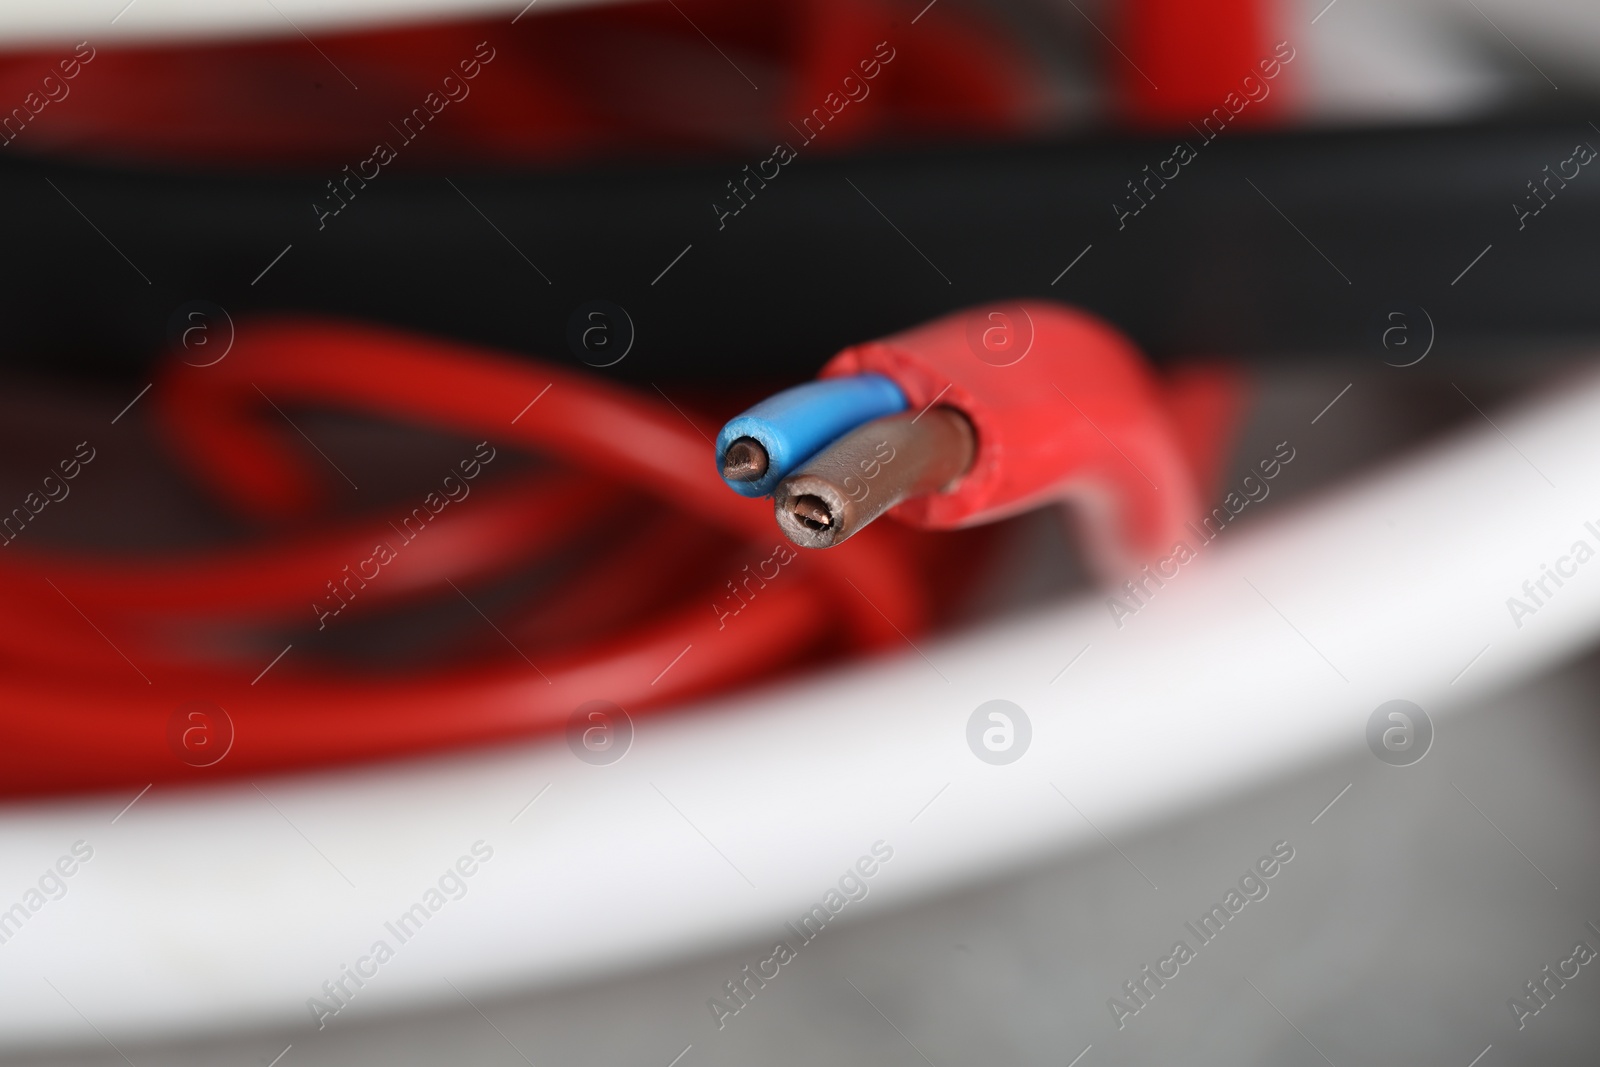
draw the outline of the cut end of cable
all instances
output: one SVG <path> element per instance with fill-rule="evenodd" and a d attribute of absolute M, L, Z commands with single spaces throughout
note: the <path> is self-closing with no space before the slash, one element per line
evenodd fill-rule
<path fill-rule="evenodd" d="M 730 444 L 723 456 L 721 472 L 725 480 L 742 483 L 758 481 L 767 474 L 769 467 L 769 455 L 759 441 L 749 437 L 741 437 Z"/>

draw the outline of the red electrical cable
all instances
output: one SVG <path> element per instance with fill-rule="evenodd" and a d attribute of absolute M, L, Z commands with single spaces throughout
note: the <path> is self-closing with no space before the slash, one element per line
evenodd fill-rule
<path fill-rule="evenodd" d="M 730 494 L 718 474 L 709 437 L 676 407 L 560 368 L 368 325 L 289 319 L 243 323 L 229 355 L 207 368 L 169 361 L 152 395 L 157 426 L 179 460 L 228 506 L 287 532 L 251 543 L 122 560 L 8 547 L 0 557 L 0 694 L 8 744 L 0 748 L 0 796 L 241 775 L 402 755 L 557 730 L 588 701 L 612 701 L 632 714 L 764 676 L 807 655 L 896 644 L 926 625 L 932 605 L 924 564 L 940 564 L 941 593 L 974 569 L 958 535 L 932 539 L 884 522 L 822 553 L 783 544 L 766 500 Z M 872 368 L 894 376 L 917 409 L 941 402 L 962 411 L 978 436 L 974 467 L 952 488 L 889 512 L 918 526 L 957 527 L 1074 496 L 1092 500 L 1091 555 L 1115 568 L 1161 552 L 1190 513 L 1243 395 L 1236 378 L 1209 370 L 1163 385 L 1116 330 L 1079 311 L 1034 301 L 974 308 L 838 354 L 825 374 Z M 322 520 L 328 468 L 285 428 L 283 407 L 333 409 L 483 439 L 477 453 L 487 465 L 504 449 L 538 454 L 544 465 L 480 482 L 411 533 L 392 524 L 393 510 Z M 337 626 L 427 598 L 466 598 L 498 635 L 473 656 L 396 673 L 350 668 L 323 634 L 333 604 Z M 195 768 L 172 725 L 196 701 L 222 708 L 221 761 Z M 543 586 L 495 623 L 466 592 L 525 579 L 537 564 L 547 572 Z M 998 322 L 1004 322 L 1002 350 L 989 351 Z"/>
<path fill-rule="evenodd" d="M 533 559 L 587 541 L 634 491 L 656 499 L 656 519 L 590 569 L 558 580 L 550 603 L 578 615 L 574 632 L 602 630 L 594 640 L 519 647 L 520 654 L 393 675 L 339 670 L 318 654 L 316 618 L 307 605 L 389 531 L 389 511 L 274 541 L 120 561 L 11 548 L 0 561 L 0 591 L 11 609 L 0 622 L 0 694 L 9 742 L 0 751 L 0 793 L 12 795 L 190 780 L 392 756 L 558 729 L 583 702 L 604 698 L 634 713 L 755 678 L 824 646 L 873 647 L 918 631 L 929 609 L 903 532 L 887 526 L 834 551 L 788 561 L 731 622 L 717 608 L 779 540 L 766 504 L 726 492 L 700 430 L 671 407 L 562 369 L 375 327 L 302 320 L 245 323 L 228 358 L 206 369 L 172 361 L 153 394 L 160 426 L 180 457 L 221 499 L 259 518 L 283 521 L 317 507 L 322 473 L 269 405 L 342 409 L 445 430 L 557 459 L 562 469 L 483 486 L 401 551 L 351 604 L 364 612 L 423 595 L 453 597 Z M 192 768 L 168 742 L 168 724 L 177 709 L 195 699 L 216 703 L 232 721 L 233 747 L 214 767 Z M 294 650 L 254 682 L 273 649 L 287 642 Z M 681 570 L 691 542 L 700 544 L 698 573 Z M 723 558 L 706 558 L 719 535 L 736 547 Z M 546 636 L 560 635 L 564 620 L 545 617 Z M 599 601 L 617 606 L 608 621 L 595 616 Z"/>

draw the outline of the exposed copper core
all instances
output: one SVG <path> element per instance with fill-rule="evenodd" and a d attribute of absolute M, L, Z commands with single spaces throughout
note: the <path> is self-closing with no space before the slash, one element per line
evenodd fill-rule
<path fill-rule="evenodd" d="M 790 505 L 790 511 L 799 522 L 811 529 L 822 530 L 831 526 L 833 522 L 832 515 L 823 499 L 813 496 L 802 496 L 793 500 Z"/>
<path fill-rule="evenodd" d="M 738 482 L 747 482 L 759 480 L 767 473 L 769 462 L 768 452 L 756 439 L 742 436 L 730 444 L 723 456 L 722 474 L 725 479 Z"/>
<path fill-rule="evenodd" d="M 949 488 L 970 468 L 976 451 L 975 435 L 966 419 L 952 408 L 934 407 L 918 415 L 904 413 L 869 422 L 841 438 L 779 484 L 775 491 L 775 515 L 782 531 L 797 546 L 822 549 L 840 543 L 902 501 Z"/>

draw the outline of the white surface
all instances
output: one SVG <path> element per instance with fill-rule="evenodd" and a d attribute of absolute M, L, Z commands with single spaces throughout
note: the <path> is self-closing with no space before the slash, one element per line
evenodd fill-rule
<path fill-rule="evenodd" d="M 1595 90 L 1600 52 L 1600 7 L 1591 0 L 1406 0 L 1402 3 L 1356 0 L 1289 0 L 1279 5 L 1277 34 L 1308 54 L 1299 73 L 1301 101 L 1309 118 L 1345 122 L 1463 119 L 1518 102 L 1547 110 L 1559 107 L 1561 96 Z"/>
<path fill-rule="evenodd" d="M 880 661 L 642 722 L 631 753 L 612 767 L 584 765 L 559 741 L 354 774 L 260 781 L 275 810 L 249 783 L 211 791 L 150 791 L 113 824 L 129 795 L 11 809 L 0 818 L 0 908 L 7 906 L 80 837 L 96 855 L 0 952 L 0 1043 L 97 1041 L 89 1021 L 111 1039 L 271 1024 L 317 1039 L 306 1002 L 480 837 L 496 854 L 331 1023 L 442 998 L 524 983 L 563 981 L 783 932 L 878 838 L 896 850 L 852 913 L 905 901 L 1043 853 L 1099 841 L 1098 833 L 1056 795 L 1052 781 L 1101 832 L 1117 834 L 1337 750 L 1360 750 L 1367 717 L 1379 703 L 1402 696 L 1438 715 L 1475 691 L 1529 675 L 1600 634 L 1600 560 L 1590 562 L 1518 630 L 1504 602 L 1579 537 L 1599 511 L 1600 379 L 1590 379 L 1519 415 L 1491 412 L 1505 437 L 1486 424 L 1363 483 L 1240 531 L 1209 547 L 1119 632 L 1100 598 L 1085 600 Z M 965 747 L 965 721 L 980 702 L 1013 699 L 1033 717 L 1034 745 L 1017 764 L 981 764 Z M 1336 409 L 1292 444 L 1305 452 L 1337 432 Z M 1053 685 L 1052 678 L 1088 643 L 1093 647 Z M 548 783 L 549 791 L 513 824 L 510 819 Z"/>

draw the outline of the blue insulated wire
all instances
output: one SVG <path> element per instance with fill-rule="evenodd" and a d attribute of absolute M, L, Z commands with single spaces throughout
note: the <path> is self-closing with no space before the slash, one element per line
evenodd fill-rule
<path fill-rule="evenodd" d="M 755 497 L 771 494 L 779 482 L 835 440 L 864 423 L 906 410 L 907 400 L 900 388 L 882 374 L 865 374 L 810 381 L 771 396 L 725 424 L 716 441 L 716 462 L 720 474 L 727 449 L 737 439 L 751 437 L 766 449 L 769 464 L 765 475 L 756 481 L 724 481 L 739 494 Z"/>

